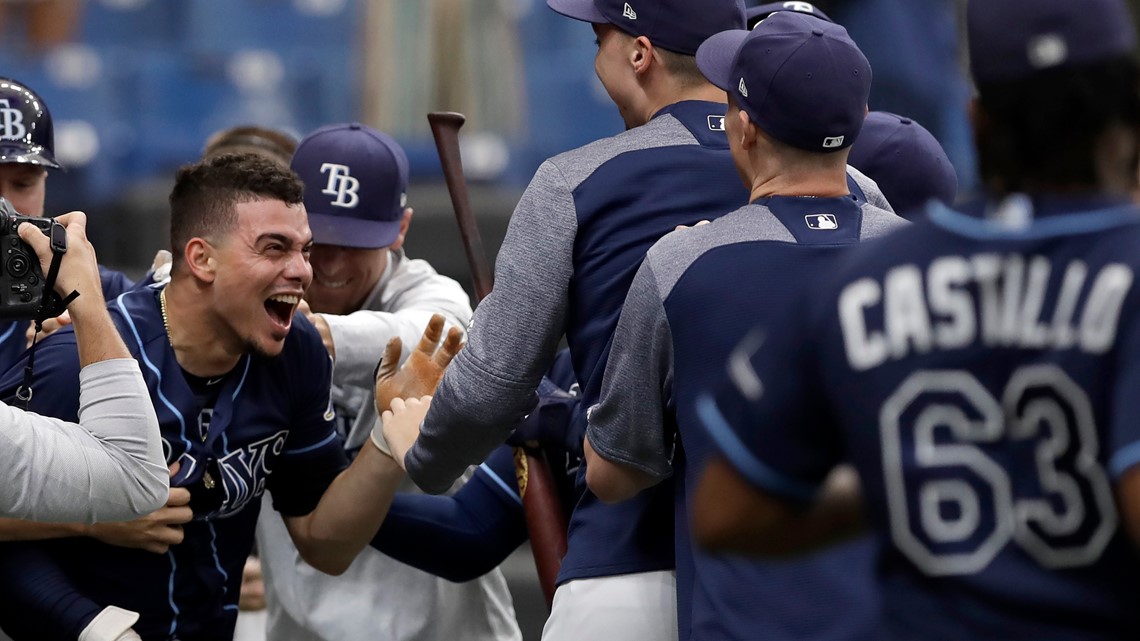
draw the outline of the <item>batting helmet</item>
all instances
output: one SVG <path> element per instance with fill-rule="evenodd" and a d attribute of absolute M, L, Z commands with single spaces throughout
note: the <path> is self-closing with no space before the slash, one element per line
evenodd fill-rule
<path fill-rule="evenodd" d="M 34 91 L 17 81 L 0 77 L 0 163 L 25 163 L 56 168 L 60 167 L 54 156 L 54 140 L 52 118 L 46 104 Z"/>

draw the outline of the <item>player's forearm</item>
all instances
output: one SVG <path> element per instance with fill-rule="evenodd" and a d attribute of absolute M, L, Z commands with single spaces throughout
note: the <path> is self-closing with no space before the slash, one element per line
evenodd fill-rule
<path fill-rule="evenodd" d="M 466 347 L 451 364 L 437 390 L 418 437 L 403 459 L 409 476 L 424 491 L 433 494 L 443 493 L 472 465 L 479 463 L 506 440 L 513 427 L 534 406 L 534 386 L 511 384 L 501 380 L 480 376 L 482 370 L 465 358 Z"/>
<path fill-rule="evenodd" d="M 84 536 L 90 532 L 90 526 L 79 523 L 47 523 L 11 518 L 0 518 L 0 541 L 29 541 Z"/>
<path fill-rule="evenodd" d="M 68 310 L 71 316 L 75 332 L 81 366 L 113 358 L 130 358 L 130 354 L 111 318 L 100 293 L 88 293 L 78 297 L 69 305 Z"/>
<path fill-rule="evenodd" d="M 366 443 L 352 464 L 333 481 L 312 513 L 296 520 L 296 524 L 289 527 L 302 559 L 310 565 L 326 574 L 337 575 L 343 573 L 376 533 L 388 511 L 403 474 L 398 465 L 389 457 L 383 454 L 370 443 Z"/>
<path fill-rule="evenodd" d="M 660 480 L 642 471 L 621 463 L 608 460 L 596 452 L 588 436 L 584 441 L 584 450 L 586 461 L 586 480 L 589 488 L 602 502 L 615 503 L 630 499 L 642 491 L 656 484 Z"/>
<path fill-rule="evenodd" d="M 713 551 L 741 553 L 764 557 L 780 558 L 810 553 L 830 546 L 857 535 L 865 529 L 860 490 L 851 468 L 837 468 L 814 501 L 806 506 L 787 501 L 751 485 L 722 459 L 710 463 L 702 477 L 693 502 L 693 520 L 695 536 L 701 545 Z"/>

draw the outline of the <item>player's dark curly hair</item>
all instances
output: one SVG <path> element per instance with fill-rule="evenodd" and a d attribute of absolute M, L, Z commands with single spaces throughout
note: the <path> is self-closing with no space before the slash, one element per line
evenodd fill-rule
<path fill-rule="evenodd" d="M 980 115 L 978 142 L 980 171 L 987 187 L 1000 193 L 1050 191 L 1074 189 L 1099 190 L 1105 187 L 1099 158 L 1100 146 L 1114 129 L 1130 139 L 1117 139 L 1129 149 L 1128 167 L 1119 167 L 1121 176 L 1126 172 L 1131 183 L 1135 183 L 1140 149 L 1140 72 L 1131 57 L 1080 66 L 1048 70 L 1023 80 L 978 86 Z"/>
<path fill-rule="evenodd" d="M 180 264 L 186 243 L 194 237 L 209 239 L 223 235 L 235 227 L 237 216 L 235 206 L 240 203 L 262 200 L 279 200 L 291 205 L 302 203 L 303 184 L 296 173 L 263 155 L 254 153 L 237 153 L 211 157 L 183 167 L 178 171 L 174 187 L 169 197 L 171 216 L 170 242 L 175 266 Z"/>

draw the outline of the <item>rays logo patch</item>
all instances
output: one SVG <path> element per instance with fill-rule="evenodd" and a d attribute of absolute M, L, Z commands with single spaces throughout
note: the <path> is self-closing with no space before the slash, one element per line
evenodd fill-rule
<path fill-rule="evenodd" d="M 815 230 L 833 230 L 838 228 L 837 220 L 835 216 L 830 214 L 810 214 L 805 216 L 806 223 L 809 228 Z"/>
<path fill-rule="evenodd" d="M 708 118 L 708 126 L 711 131 L 719 131 L 721 132 L 726 131 L 725 124 L 725 116 L 709 115 Z"/>

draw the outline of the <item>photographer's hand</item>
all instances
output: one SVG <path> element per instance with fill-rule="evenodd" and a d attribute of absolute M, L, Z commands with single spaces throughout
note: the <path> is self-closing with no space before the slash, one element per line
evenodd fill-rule
<path fill-rule="evenodd" d="M 65 227 L 67 236 L 67 251 L 62 259 L 55 286 L 60 295 L 66 296 L 75 290 L 81 295 L 70 303 L 68 309 L 75 326 L 81 366 L 113 358 L 129 358 L 130 354 L 114 326 L 106 309 L 95 252 L 85 234 L 86 216 L 83 212 L 72 212 L 55 218 L 57 222 Z M 52 255 L 49 239 L 35 226 L 23 222 L 17 231 L 22 240 L 34 250 L 45 274 L 49 271 Z"/>
<path fill-rule="evenodd" d="M 58 317 L 46 319 L 43 323 L 37 340 L 41 340 L 61 329 L 66 326 L 71 325 L 70 313 L 66 311 Z M 30 347 L 34 338 L 36 337 L 35 322 L 31 320 L 25 334 L 27 346 Z"/>

